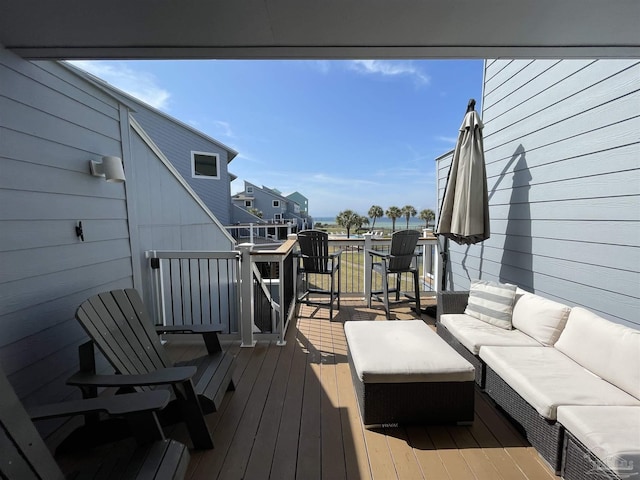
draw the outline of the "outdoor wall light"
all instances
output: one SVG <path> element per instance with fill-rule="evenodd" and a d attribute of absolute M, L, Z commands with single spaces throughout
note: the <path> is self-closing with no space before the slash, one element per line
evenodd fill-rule
<path fill-rule="evenodd" d="M 107 182 L 111 182 L 120 183 L 126 180 L 121 158 L 113 156 L 102 156 L 102 162 L 94 161 L 90 161 L 90 168 L 92 176 L 105 177 Z"/>

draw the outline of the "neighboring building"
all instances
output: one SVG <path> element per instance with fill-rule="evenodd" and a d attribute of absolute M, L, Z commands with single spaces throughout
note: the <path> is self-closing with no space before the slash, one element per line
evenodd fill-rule
<path fill-rule="evenodd" d="M 28 404 L 47 403 L 78 395 L 78 389 L 66 386 L 65 380 L 77 370 L 78 346 L 88 338 L 74 317 L 76 308 L 91 295 L 110 289 L 135 287 L 149 299 L 150 271 L 144 252 L 151 249 L 230 250 L 235 248 L 234 240 L 188 184 L 141 125 L 132 118 L 129 104 L 58 62 L 29 62 L 0 47 L 0 166 L 0 327 L 0 364 L 23 401 Z M 89 160 L 100 160 L 104 156 L 117 156 L 123 160 L 126 179 L 125 183 L 110 183 L 90 175 Z M 84 241 L 75 233 L 78 222 L 82 222 Z"/>
<path fill-rule="evenodd" d="M 468 247 L 450 242 L 451 264 L 447 277 L 449 290 L 467 290 L 471 279 L 479 278 L 516 284 L 525 289 L 567 304 L 581 305 L 618 323 L 640 328 L 640 148 L 640 62 L 633 60 L 487 60 L 485 65 L 482 111 L 491 221 L 491 238 L 483 243 Z M 442 196 L 451 159 L 448 153 L 437 162 L 438 193 Z M 466 105 L 460 105 L 461 122 Z"/>
<path fill-rule="evenodd" d="M 255 209 L 262 212 L 262 221 L 266 223 L 294 223 L 298 229 L 305 228 L 309 223 L 307 214 L 301 210 L 300 206 L 294 199 L 288 198 L 276 189 L 266 187 L 266 186 L 259 187 L 245 180 L 244 185 L 244 191 L 237 194 L 232 197 L 232 202 L 238 209 L 242 209 L 250 212 L 250 209 Z M 238 211 L 234 210 L 234 222 L 245 223 L 246 214 Z"/>
<path fill-rule="evenodd" d="M 229 224 L 231 220 L 230 184 L 236 177 L 228 171 L 228 165 L 237 155 L 236 151 L 190 126 L 130 95 L 94 76 L 69 64 L 64 64 L 99 86 L 128 106 L 132 115 L 175 168 L 202 200 L 207 207 L 223 225 Z"/>
<path fill-rule="evenodd" d="M 294 202 L 294 204 L 299 206 L 299 210 L 298 214 L 303 218 L 303 222 L 300 228 L 302 229 L 311 228 L 313 227 L 313 218 L 309 216 L 309 211 L 308 198 L 303 195 L 300 192 L 296 191 L 285 195 L 285 197 Z"/>

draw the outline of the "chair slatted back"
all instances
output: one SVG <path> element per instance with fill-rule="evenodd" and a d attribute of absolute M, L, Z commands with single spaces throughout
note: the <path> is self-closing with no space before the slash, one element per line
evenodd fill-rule
<path fill-rule="evenodd" d="M 388 270 L 391 272 L 406 271 L 409 269 L 415 255 L 414 254 L 415 250 L 420 234 L 417 230 L 401 230 L 392 234 L 390 253 L 392 257 L 389 262 Z"/>
<path fill-rule="evenodd" d="M 298 233 L 298 241 L 302 257 L 304 270 L 308 273 L 324 273 L 327 271 L 328 259 L 328 233 L 312 229 L 302 231 Z"/>
<path fill-rule="evenodd" d="M 0 478 L 32 480 L 31 479 L 53 480 L 64 479 L 64 476 L 42 438 L 21 403 L 4 373 L 0 369 Z"/>
<path fill-rule="evenodd" d="M 173 366 L 162 344 L 137 290 L 133 289 L 107 291 L 93 296 L 80 306 L 76 312 L 76 317 L 92 340 L 118 373 L 125 374 L 140 374 L 152 372 L 158 369 Z"/>

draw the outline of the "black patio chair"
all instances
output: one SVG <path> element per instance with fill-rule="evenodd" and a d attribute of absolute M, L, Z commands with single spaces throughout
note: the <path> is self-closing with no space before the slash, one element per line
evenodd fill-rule
<path fill-rule="evenodd" d="M 421 310 L 420 303 L 420 297 L 419 274 L 416 262 L 414 267 L 414 261 L 417 257 L 415 250 L 420 233 L 415 230 L 402 230 L 393 233 L 389 253 L 384 253 L 372 250 L 367 250 L 367 254 L 371 256 L 372 262 L 371 269 L 368 273 L 372 281 L 374 271 L 382 276 L 382 290 L 372 290 L 368 300 L 368 307 L 371 308 L 371 300 L 374 299 L 384 304 L 386 318 L 390 320 L 389 293 L 395 293 L 395 302 L 406 301 L 400 299 L 400 294 L 416 303 L 416 313 L 420 314 Z M 401 277 L 403 273 L 412 273 L 414 280 L 415 292 L 413 296 L 401 291 Z M 392 274 L 396 276 L 396 288 L 389 289 L 389 281 L 388 277 Z"/>
<path fill-rule="evenodd" d="M 298 302 L 319 306 L 328 306 L 330 311 L 330 319 L 333 320 L 334 303 L 337 303 L 337 311 L 340 307 L 340 258 L 341 250 L 329 254 L 328 236 L 326 232 L 311 229 L 298 232 L 298 241 L 300 249 L 299 257 L 303 263 L 297 272 L 302 276 L 301 289 L 298 293 Z M 310 298 L 312 296 L 323 295 L 329 296 L 328 302 Z M 322 276 L 329 276 L 329 288 L 323 288 Z M 310 275 L 321 276 L 314 278 L 310 280 Z"/>

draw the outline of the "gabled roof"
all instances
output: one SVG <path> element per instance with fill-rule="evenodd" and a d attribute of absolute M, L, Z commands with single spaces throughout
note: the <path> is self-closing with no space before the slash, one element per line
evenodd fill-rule
<path fill-rule="evenodd" d="M 124 97 L 125 102 L 122 102 L 135 112 L 135 105 L 142 106 L 167 119 L 178 125 L 182 128 L 186 129 L 208 141 L 227 151 L 227 163 L 230 163 L 238 154 L 238 152 L 219 141 L 175 118 L 140 100 L 105 81 L 65 61 L 59 63 L 75 74 L 84 78 L 99 88 L 113 96 L 113 93 L 120 97 Z"/>

